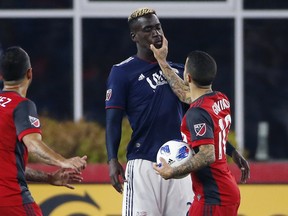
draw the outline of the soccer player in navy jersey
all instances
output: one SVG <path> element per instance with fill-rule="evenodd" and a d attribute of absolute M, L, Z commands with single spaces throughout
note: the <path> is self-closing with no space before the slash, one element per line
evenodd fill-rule
<path fill-rule="evenodd" d="M 147 8 L 142 8 L 133 12 L 128 19 L 132 40 L 136 43 L 137 49 L 137 53 L 120 63 L 113 66 L 110 73 L 107 84 L 106 105 L 106 141 L 111 180 L 112 184 L 118 192 L 122 193 L 122 187 L 119 175 L 127 181 L 124 184 L 124 193 L 122 211 L 123 216 L 149 215 L 152 216 L 176 216 L 186 215 L 189 208 L 188 204 L 193 198 L 190 177 L 179 180 L 172 180 L 166 181 L 156 174 L 152 166 L 156 159 L 157 152 L 161 145 L 167 141 L 173 139 L 181 139 L 180 128 L 181 119 L 183 115 L 182 105 L 167 83 L 153 54 L 149 47 L 151 43 L 158 47 L 162 46 L 162 29 L 161 24 L 154 10 Z M 117 155 L 121 137 L 121 126 L 124 113 L 127 114 L 133 132 L 129 143 L 127 147 L 127 155 L 126 178 L 124 174 L 124 170 L 117 159 Z M 178 71 L 178 75 L 182 77 L 183 73 L 183 65 L 170 62 L 170 65 Z"/>
<path fill-rule="evenodd" d="M 129 16 L 128 21 L 131 34 L 131 39 L 136 43 L 137 53 L 118 64 L 114 65 L 111 70 L 107 83 L 106 104 L 106 144 L 110 174 L 111 183 L 117 191 L 124 194 L 122 208 L 122 215 L 125 216 L 145 215 L 150 216 L 178 216 L 185 215 L 190 207 L 186 204 L 192 201 L 193 195 L 190 176 L 179 180 L 172 179 L 166 181 L 156 174 L 153 168 L 153 164 L 156 160 L 157 152 L 161 145 L 169 140 L 176 139 L 182 139 L 180 131 L 181 120 L 184 114 L 182 104 L 169 86 L 167 81 L 164 76 L 150 48 L 150 43 L 159 49 L 162 45 L 163 39 L 163 31 L 159 20 L 154 10 L 149 8 L 140 8 L 135 11 Z M 124 114 L 126 114 L 133 130 L 130 142 L 127 147 L 127 164 L 125 172 L 117 158 L 121 137 L 121 127 Z M 179 77 L 183 78 L 184 65 L 170 62 L 168 64 L 173 68 Z M 123 190 L 120 177 L 124 180 L 124 192 Z"/>
<path fill-rule="evenodd" d="M 151 48 L 161 68 L 172 87 L 183 100 L 190 100 L 190 106 L 182 120 L 181 129 L 183 140 L 187 142 L 196 153 L 191 159 L 182 165 L 173 168 L 162 159 L 163 167 L 158 167 L 155 163 L 153 167 L 164 179 L 168 179 L 192 172 L 193 189 L 195 196 L 189 211 L 189 215 L 194 216 L 237 216 L 238 208 L 240 204 L 240 192 L 235 179 L 229 170 L 226 155 L 226 145 L 231 122 L 230 103 L 226 95 L 220 92 L 212 90 L 212 83 L 216 75 L 217 67 L 215 60 L 208 54 L 202 51 L 194 51 L 189 54 L 186 60 L 184 74 L 184 80 L 178 78 L 173 70 L 166 60 L 168 49 L 168 43 L 165 37 L 163 37 L 163 45 L 160 49 L 156 49 L 152 43 Z M 242 182 L 245 182 L 249 176 L 249 167 L 242 167 L 247 170 L 242 173 Z"/>
<path fill-rule="evenodd" d="M 40 125 L 35 104 L 25 96 L 32 80 L 32 70 L 29 56 L 21 47 L 11 47 L 3 52 L 0 61 L 0 70 L 4 86 L 0 93 L 0 188 L 0 215 L 11 216 L 42 216 L 41 210 L 32 197 L 26 181 L 46 182 L 53 185 L 64 186 L 73 189 L 73 187 L 70 183 L 82 181 L 81 172 L 86 166 L 86 156 L 66 159 L 48 147 L 42 140 Z M 28 160 L 28 153 L 33 154 L 41 162 L 62 168 L 52 173 L 48 173 L 26 167 Z"/>

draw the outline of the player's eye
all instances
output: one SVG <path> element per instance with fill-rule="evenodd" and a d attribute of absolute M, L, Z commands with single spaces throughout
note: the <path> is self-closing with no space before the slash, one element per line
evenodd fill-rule
<path fill-rule="evenodd" d="M 146 27 L 142 30 L 145 32 L 151 32 L 152 31 L 152 27 Z"/>

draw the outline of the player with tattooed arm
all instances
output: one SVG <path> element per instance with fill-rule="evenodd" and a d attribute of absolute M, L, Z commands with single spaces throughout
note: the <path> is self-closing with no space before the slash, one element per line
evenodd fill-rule
<path fill-rule="evenodd" d="M 176 78 L 174 70 L 169 66 L 166 60 L 168 49 L 168 43 L 165 37 L 163 37 L 163 45 L 160 49 L 156 49 L 152 44 L 151 48 L 160 66 L 166 77 L 170 77 L 170 84 L 172 88 L 177 89 L 178 96 L 185 100 L 189 100 L 190 106 L 182 120 L 181 129 L 183 140 L 187 142 L 196 153 L 191 159 L 182 165 L 173 168 L 167 164 L 164 160 L 161 160 L 163 164 L 161 168 L 154 164 L 153 167 L 164 179 L 168 179 L 179 176 L 184 174 L 191 173 L 193 185 L 194 199 L 189 211 L 189 215 L 194 216 L 204 216 L 208 215 L 219 216 L 237 216 L 237 212 L 240 204 L 240 192 L 235 179 L 229 169 L 226 157 L 226 147 L 227 139 L 231 123 L 230 103 L 226 95 L 220 92 L 212 90 L 212 84 L 216 75 L 217 67 L 215 60 L 208 54 L 202 51 L 194 51 L 190 52 L 186 60 L 184 72 L 184 81 Z M 251 173 L 247 162 L 242 168 L 242 182 L 246 181 Z M 183 88 L 178 88 L 181 84 Z"/>
<path fill-rule="evenodd" d="M 180 179 L 173 179 L 165 180 L 155 173 L 152 166 L 156 159 L 157 152 L 161 145 L 170 140 L 175 139 L 181 139 L 180 127 L 182 118 L 184 114 L 183 105 L 171 89 L 161 69 L 150 48 L 150 43 L 159 49 L 162 45 L 163 41 L 163 29 L 155 10 L 148 8 L 139 8 L 129 16 L 128 21 L 132 41 L 135 42 L 137 50 L 136 54 L 117 64 L 113 65 L 107 82 L 106 105 L 106 144 L 111 182 L 114 188 L 119 192 L 124 194 L 123 198 L 122 211 L 123 216 L 137 215 L 158 216 L 185 216 L 189 208 L 187 204 L 192 202 L 193 198 L 193 192 L 191 186 L 191 180 L 190 176 Z M 125 172 L 117 157 L 121 136 L 121 131 L 122 119 L 126 113 L 133 131 L 130 141 L 127 146 L 127 164 Z M 169 62 L 170 66 L 177 70 L 177 76 L 183 78 L 184 64 Z M 121 178 L 125 180 L 123 189 Z M 243 157 L 236 157 L 242 162 Z"/>
<path fill-rule="evenodd" d="M 86 156 L 66 159 L 48 147 L 42 140 L 40 124 L 34 102 L 26 98 L 26 94 L 32 80 L 32 70 L 29 56 L 21 47 L 10 47 L 3 52 L 0 61 L 0 68 L 4 86 L 3 90 L 0 91 L 0 182 L 0 216 L 42 216 L 41 208 L 36 204 L 28 188 L 27 181 L 47 182 L 53 185 L 64 186 L 70 188 L 74 188 L 70 183 L 82 181 L 81 172 L 86 166 Z M 61 169 L 51 173 L 47 173 L 27 168 L 28 157 L 28 153 L 34 155 L 40 162 L 60 167 Z"/>

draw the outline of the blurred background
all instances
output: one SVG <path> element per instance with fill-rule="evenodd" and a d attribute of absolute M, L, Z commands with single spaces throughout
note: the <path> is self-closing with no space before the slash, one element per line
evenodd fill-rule
<path fill-rule="evenodd" d="M 171 1 L 128 1 L 123 3 L 119 1 L 75 0 L 0 0 L 0 48 L 4 49 L 13 45 L 19 45 L 29 52 L 33 67 L 34 79 L 28 95 L 37 104 L 39 114 L 61 121 L 66 120 L 78 121 L 83 120 L 96 123 L 105 128 L 105 94 L 106 82 L 111 66 L 135 53 L 135 47 L 130 38 L 127 23 L 127 17 L 134 9 L 148 5 L 155 8 L 160 16 L 163 28 L 168 39 L 170 48 L 169 59 L 175 62 L 184 62 L 188 51 L 197 49 L 206 51 L 216 58 L 218 65 L 218 76 L 213 88 L 225 92 L 232 101 L 234 121 L 232 130 L 236 132 L 235 142 L 250 160 L 280 160 L 288 158 L 288 87 L 286 83 L 288 79 L 286 56 L 287 58 L 288 15 L 286 11 L 288 7 L 288 2 L 283 0 L 238 0 L 203 0 L 177 1 L 178 7 L 174 7 L 175 2 Z"/>
<path fill-rule="evenodd" d="M 105 140 L 105 103 L 106 81 L 112 65 L 120 62 L 136 52 L 135 45 L 130 39 L 127 21 L 129 14 L 137 8 L 147 6 L 156 9 L 166 36 L 169 41 L 169 60 L 184 63 L 187 53 L 192 50 L 203 50 L 214 56 L 218 64 L 218 76 L 214 84 L 214 89 L 225 92 L 231 100 L 233 118 L 231 142 L 236 145 L 250 162 L 263 162 L 268 163 L 281 162 L 286 163 L 288 156 L 288 60 L 288 0 L 216 0 L 158 1 L 134 1 L 62 0 L 0 0 L 0 52 L 7 47 L 17 45 L 22 47 L 30 54 L 33 70 L 33 81 L 27 96 L 37 104 L 39 114 L 42 120 L 42 126 L 47 143 L 66 156 L 88 153 L 90 163 L 106 163 Z M 125 119 L 120 154 L 121 159 L 125 164 L 125 148 L 131 132 L 127 121 Z"/>

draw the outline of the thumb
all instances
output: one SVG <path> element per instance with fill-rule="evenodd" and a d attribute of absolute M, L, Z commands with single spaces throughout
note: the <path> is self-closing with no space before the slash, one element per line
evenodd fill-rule
<path fill-rule="evenodd" d="M 150 49 L 153 51 L 156 49 L 154 45 L 152 44 L 150 44 Z"/>

